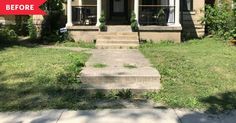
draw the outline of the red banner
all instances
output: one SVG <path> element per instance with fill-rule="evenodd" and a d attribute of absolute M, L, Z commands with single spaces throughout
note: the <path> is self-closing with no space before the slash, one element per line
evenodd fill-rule
<path fill-rule="evenodd" d="M 45 2 L 47 1 L 45 0 L 0 0 L 0 15 L 44 15 L 46 14 L 43 10 L 42 11 L 39 7 Z"/>

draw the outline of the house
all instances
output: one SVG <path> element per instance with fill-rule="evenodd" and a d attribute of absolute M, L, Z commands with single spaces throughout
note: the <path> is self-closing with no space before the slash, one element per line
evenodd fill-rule
<path fill-rule="evenodd" d="M 204 15 L 204 11 L 205 0 L 68 0 L 64 5 L 66 18 L 67 18 L 65 27 L 66 26 L 72 37 L 77 41 L 81 40 L 86 41 L 91 41 L 98 40 L 101 34 L 105 35 L 118 33 L 119 32 L 130 32 L 130 23 L 131 13 L 134 12 L 139 26 L 139 33 L 135 32 L 138 37 L 138 39 L 143 40 L 161 41 L 162 40 L 172 40 L 178 42 L 191 38 L 201 37 L 204 35 L 205 29 L 204 25 L 202 25 L 200 20 Z M 107 32 L 100 33 L 99 28 L 100 23 L 99 19 L 102 13 L 104 13 L 106 18 L 105 22 L 108 28 Z M 6 24 L 10 24 L 15 23 L 15 16 L 0 16 L 0 23 Z M 42 16 L 34 15 L 33 17 L 35 21 L 36 25 L 39 25 L 43 18 Z M 111 36 L 106 38 L 112 38 Z M 121 37 L 123 35 L 118 35 Z"/>
<path fill-rule="evenodd" d="M 101 13 L 104 13 L 106 17 L 106 25 L 108 26 L 107 35 L 110 31 L 114 32 L 127 31 L 129 30 L 125 27 L 130 27 L 130 23 L 131 13 L 134 12 L 139 26 L 139 34 L 138 32 L 139 39 L 144 40 L 160 41 L 161 40 L 172 40 L 178 42 L 185 39 L 196 37 L 201 37 L 204 35 L 205 29 L 204 25 L 202 25 L 200 20 L 204 15 L 203 9 L 204 11 L 205 0 L 72 0 L 67 0 L 66 9 L 67 22 L 66 25 L 72 36 L 77 40 L 83 40 L 88 41 L 97 40 L 98 35 L 100 35 L 99 28 L 100 23 L 99 20 Z"/>

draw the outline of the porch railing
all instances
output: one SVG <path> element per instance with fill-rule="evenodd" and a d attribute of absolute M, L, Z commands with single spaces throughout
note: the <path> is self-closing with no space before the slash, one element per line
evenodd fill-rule
<path fill-rule="evenodd" d="M 163 5 L 139 5 L 139 21 L 140 25 L 159 25 L 164 26 L 168 24 L 169 23 L 173 23 L 175 22 L 174 17 L 175 16 L 174 13 L 175 6 Z M 171 14 L 172 18 L 172 19 L 169 18 Z"/>
<path fill-rule="evenodd" d="M 73 6 L 72 9 L 72 18 L 73 24 L 78 25 L 95 25 L 97 21 L 97 6 L 95 5 L 85 5 L 81 6 Z"/>

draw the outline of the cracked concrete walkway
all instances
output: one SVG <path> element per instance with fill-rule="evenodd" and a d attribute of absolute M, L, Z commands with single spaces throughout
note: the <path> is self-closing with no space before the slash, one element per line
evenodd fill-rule
<path fill-rule="evenodd" d="M 158 71 L 155 67 L 154 69 L 152 66 L 146 58 L 136 49 L 96 49 L 92 51 L 92 55 L 86 63 L 86 67 L 81 71 L 80 78 L 82 83 L 86 85 L 90 88 L 98 89 L 111 90 L 123 89 L 140 90 L 159 90 L 161 86 L 160 83 L 160 77 L 161 77 Z M 99 67 L 99 66 L 103 66 L 104 67 Z"/>
<path fill-rule="evenodd" d="M 216 115 L 203 113 L 204 112 L 196 112 L 188 110 L 172 109 L 106 109 L 102 110 L 80 110 L 76 111 L 66 110 L 54 110 L 38 111 L 32 112 L 34 111 L 24 112 L 0 112 L 0 123 L 235 123 L 236 119 L 236 111 Z"/>

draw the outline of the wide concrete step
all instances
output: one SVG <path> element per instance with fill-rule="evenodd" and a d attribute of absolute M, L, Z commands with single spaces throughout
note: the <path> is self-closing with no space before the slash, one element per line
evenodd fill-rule
<path fill-rule="evenodd" d="M 107 26 L 107 31 L 110 32 L 132 32 L 131 26 L 130 25 L 126 25 L 122 26 L 123 25 L 119 25 L 115 26 Z"/>
<path fill-rule="evenodd" d="M 119 35 L 138 35 L 138 33 L 136 32 L 99 32 L 98 35 L 114 35 L 112 36 Z"/>
<path fill-rule="evenodd" d="M 156 69 L 149 67 L 134 68 L 130 69 L 128 68 L 114 67 L 100 68 L 86 67 L 80 74 L 80 79 L 82 83 L 83 84 L 87 85 L 91 88 L 95 87 L 97 89 L 144 89 L 142 90 L 148 89 L 152 89 L 156 90 L 160 89 L 160 75 L 158 71 Z"/>
<path fill-rule="evenodd" d="M 139 41 L 137 40 L 133 40 L 119 39 L 120 40 L 116 39 L 117 40 L 113 39 L 112 40 L 104 39 L 99 39 L 95 42 L 98 44 L 139 44 Z"/>
<path fill-rule="evenodd" d="M 112 35 L 99 35 L 98 34 L 97 39 L 134 39 L 138 40 L 138 35 L 114 35 L 116 36 Z"/>
<path fill-rule="evenodd" d="M 96 48 L 99 49 L 132 49 L 140 47 L 139 46 L 139 44 L 135 43 L 131 43 L 127 44 L 123 43 L 96 43 Z"/>

